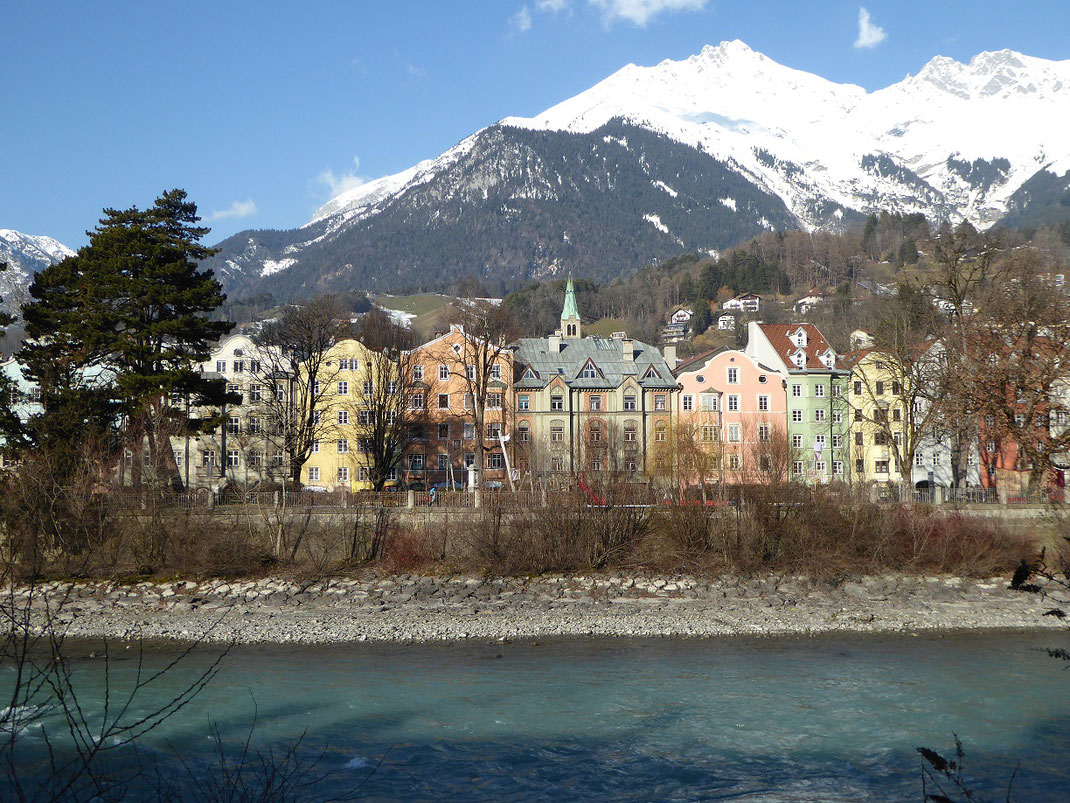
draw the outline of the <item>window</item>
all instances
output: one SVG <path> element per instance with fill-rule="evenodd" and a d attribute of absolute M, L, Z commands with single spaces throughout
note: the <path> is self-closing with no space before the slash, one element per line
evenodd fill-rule
<path fill-rule="evenodd" d="M 592 422 L 589 426 L 589 440 L 592 442 L 602 442 L 602 425 L 598 422 Z"/>
<path fill-rule="evenodd" d="M 728 424 L 727 431 L 728 441 L 731 443 L 739 443 L 741 440 L 741 430 L 739 424 Z"/>
<path fill-rule="evenodd" d="M 802 448 L 802 444 L 803 440 L 802 435 L 798 434 L 792 434 L 792 448 L 798 449 Z"/>
<path fill-rule="evenodd" d="M 337 452 L 340 454 L 344 454 L 349 452 L 349 443 L 348 439 L 339 439 L 337 442 Z"/>
<path fill-rule="evenodd" d="M 366 396 L 371 396 L 373 393 L 373 383 L 370 381 L 363 381 L 363 394 Z"/>
<path fill-rule="evenodd" d="M 465 453 L 463 457 L 463 463 L 465 468 L 473 466 L 475 462 L 475 453 Z"/>
<path fill-rule="evenodd" d="M 717 442 L 719 439 L 719 432 L 718 428 L 712 425 L 704 425 L 701 429 L 701 439 L 705 442 Z"/>
<path fill-rule="evenodd" d="M 888 460 L 876 460 L 875 463 L 875 468 L 874 470 L 876 474 L 888 474 L 890 461 Z"/>
<path fill-rule="evenodd" d="M 758 410 L 761 412 L 768 412 L 770 408 L 770 397 L 767 395 L 760 395 L 757 397 L 758 405 Z"/>
<path fill-rule="evenodd" d="M 438 368 L 438 379 L 441 381 L 445 381 L 449 379 L 449 369 L 448 365 L 444 364 L 440 364 Z"/>
<path fill-rule="evenodd" d="M 792 384 L 792 397 L 799 398 L 803 396 L 802 389 L 802 384 Z"/>
<path fill-rule="evenodd" d="M 598 374 L 597 371 L 591 362 L 587 362 L 584 366 L 580 373 L 580 378 L 585 379 L 592 379 L 597 378 Z"/>
<path fill-rule="evenodd" d="M 312 390 L 314 395 L 317 396 L 321 393 L 321 383 L 319 380 L 315 380 L 312 384 Z"/>
<path fill-rule="evenodd" d="M 559 394 L 551 396 L 550 407 L 551 411 L 559 411 L 563 410 L 563 396 Z"/>
<path fill-rule="evenodd" d="M 492 364 L 490 371 L 490 378 L 493 380 L 500 380 L 502 375 L 502 370 L 500 364 Z"/>
<path fill-rule="evenodd" d="M 873 439 L 874 445 L 881 446 L 885 446 L 888 444 L 888 440 L 887 433 L 882 430 L 878 430 L 878 431 L 874 433 L 874 437 Z"/>
<path fill-rule="evenodd" d="M 832 415 L 832 419 L 835 424 L 841 424 L 843 420 L 843 414 L 841 410 L 835 410 Z"/>
<path fill-rule="evenodd" d="M 244 370 L 244 361 L 240 360 L 235 360 L 233 363 L 233 373 L 242 373 Z"/>
<path fill-rule="evenodd" d="M 623 409 L 626 411 L 636 411 L 636 395 L 624 395 L 623 404 Z"/>
<path fill-rule="evenodd" d="M 308 478 L 310 482 L 318 482 L 320 479 L 320 468 L 317 466 L 310 466 L 308 469 Z"/>
<path fill-rule="evenodd" d="M 370 426 L 372 422 L 372 414 L 370 410 L 361 409 L 357 411 L 358 419 L 358 423 L 363 426 Z"/>
<path fill-rule="evenodd" d="M 941 464 L 941 457 L 939 453 L 934 453 L 932 457 L 932 465 L 935 467 L 939 467 Z"/>
<path fill-rule="evenodd" d="M 832 445 L 834 449 L 840 449 L 842 445 L 842 436 L 837 434 L 832 435 Z"/>
<path fill-rule="evenodd" d="M 791 414 L 792 418 L 792 422 L 797 423 L 801 423 L 803 420 L 803 410 L 793 410 Z"/>
<path fill-rule="evenodd" d="M 664 411 L 666 408 L 666 397 L 663 395 L 656 395 L 654 398 L 654 407 L 655 411 Z"/>
<path fill-rule="evenodd" d="M 489 460 L 488 465 L 490 469 L 500 469 L 504 467 L 503 455 L 499 452 L 489 454 Z"/>
<path fill-rule="evenodd" d="M 216 361 L 216 373 L 226 373 L 226 366 L 227 364 L 225 360 L 223 361 Z"/>
<path fill-rule="evenodd" d="M 920 467 L 925 467 L 925 462 L 924 455 L 920 452 L 915 455 L 915 466 Z"/>
<path fill-rule="evenodd" d="M 502 431 L 502 424 L 499 422 L 492 422 L 485 425 L 486 437 L 488 439 L 497 439 Z"/>
<path fill-rule="evenodd" d="M 437 398 L 438 402 L 438 409 L 443 410 L 449 410 L 449 394 L 438 394 Z"/>
<path fill-rule="evenodd" d="M 898 431 L 893 433 L 893 439 L 894 443 L 898 446 L 902 446 L 902 433 Z"/>
<path fill-rule="evenodd" d="M 260 403 L 262 400 L 262 384 L 252 384 L 249 388 L 249 397 L 251 403 Z"/>
<path fill-rule="evenodd" d="M 602 397 L 599 395 L 590 395 L 588 399 L 589 406 L 589 410 L 594 411 L 600 411 L 602 408 Z"/>
<path fill-rule="evenodd" d="M 563 426 L 551 426 L 551 436 L 550 438 L 551 442 L 558 443 L 563 442 Z"/>
<path fill-rule="evenodd" d="M 476 380 L 476 365 L 466 365 L 466 375 L 467 379 L 471 382 Z"/>
<path fill-rule="evenodd" d="M 473 394 L 469 393 L 465 393 L 463 399 L 463 406 L 465 410 L 474 410 L 474 398 Z"/>
<path fill-rule="evenodd" d="M 408 469 L 411 471 L 422 471 L 425 466 L 424 455 L 421 453 L 408 454 Z"/>
<path fill-rule="evenodd" d="M 771 439 L 771 430 L 769 425 L 765 424 L 758 425 L 758 440 L 761 442 L 769 442 Z"/>
<path fill-rule="evenodd" d="M 277 466 L 282 466 L 285 462 L 285 453 L 281 450 L 276 450 L 273 455 L 273 464 Z"/>
<path fill-rule="evenodd" d="M 369 438 L 360 438 L 358 441 L 358 451 L 363 454 L 369 454 L 372 450 L 372 440 Z"/>
<path fill-rule="evenodd" d="M 694 396 L 689 394 L 682 395 L 682 411 L 687 412 L 693 411 L 694 407 Z"/>
<path fill-rule="evenodd" d="M 237 417 L 229 417 L 228 420 L 226 430 L 228 435 L 236 435 L 240 434 L 240 419 Z"/>
<path fill-rule="evenodd" d="M 239 466 L 240 459 L 240 455 L 239 451 L 235 449 L 227 450 L 227 467 L 235 468 Z"/>
<path fill-rule="evenodd" d="M 817 460 L 819 461 L 815 461 L 815 471 L 820 474 L 826 473 L 827 469 L 827 465 L 825 461 Z"/>
<path fill-rule="evenodd" d="M 994 426 L 994 417 L 991 413 L 985 416 L 985 424 L 988 428 Z"/>
<path fill-rule="evenodd" d="M 1026 419 L 1025 413 L 1016 413 L 1014 416 L 1015 424 L 1019 427 L 1024 426 Z"/>
<path fill-rule="evenodd" d="M 825 391 L 827 390 L 823 384 L 816 384 L 814 387 L 814 396 L 818 398 L 824 398 L 826 394 Z"/>
<path fill-rule="evenodd" d="M 842 394 L 842 389 L 841 385 L 837 384 L 833 384 L 831 394 L 833 398 L 840 398 Z"/>
<path fill-rule="evenodd" d="M 863 422 L 863 414 L 861 409 L 855 409 L 853 418 L 855 422 Z"/>
<path fill-rule="evenodd" d="M 321 423 L 322 417 L 322 412 L 319 410 L 314 410 L 313 413 L 313 424 L 317 426 Z"/>
<path fill-rule="evenodd" d="M 897 396 L 901 394 L 901 384 L 897 381 L 892 381 L 892 394 Z"/>
<path fill-rule="evenodd" d="M 630 443 L 636 442 L 637 438 L 637 431 L 635 423 L 627 422 L 624 427 L 624 441 Z"/>
<path fill-rule="evenodd" d="M 486 409 L 497 410 L 502 409 L 502 394 L 499 392 L 492 392 L 487 394 Z"/>
<path fill-rule="evenodd" d="M 441 471 L 448 470 L 450 461 L 449 460 L 449 455 L 446 453 L 437 453 L 437 469 Z"/>
<path fill-rule="evenodd" d="M 739 384 L 739 369 L 736 367 L 727 367 L 727 384 Z"/>
<path fill-rule="evenodd" d="M 517 428 L 517 441 L 523 443 L 528 443 L 530 440 L 530 426 L 525 422 L 521 422 Z"/>
<path fill-rule="evenodd" d="M 412 369 L 412 377 L 413 381 L 421 382 L 424 378 L 424 365 L 414 365 Z"/>
<path fill-rule="evenodd" d="M 730 454 L 727 459 L 727 465 L 728 469 L 738 471 L 741 466 L 741 459 L 739 454 Z"/>
<path fill-rule="evenodd" d="M 627 460 L 626 463 L 626 472 L 630 474 L 635 474 L 638 470 L 638 465 L 637 461 L 633 460 Z"/>
<path fill-rule="evenodd" d="M 337 414 L 337 423 L 340 425 L 348 425 L 349 421 L 349 415 L 348 411 L 344 410 L 340 410 Z"/>
<path fill-rule="evenodd" d="M 667 431 L 665 425 L 659 423 L 655 428 L 655 442 L 665 442 L 666 438 Z"/>
<path fill-rule="evenodd" d="M 349 391 L 349 385 L 348 381 L 339 381 L 337 384 L 337 395 L 342 396 L 348 395 Z"/>
<path fill-rule="evenodd" d="M 823 434 L 817 434 L 815 437 L 815 451 L 823 451 L 826 444 L 826 436 Z"/>
<path fill-rule="evenodd" d="M 884 382 L 879 380 L 875 382 L 875 389 L 876 395 L 884 395 Z"/>
<path fill-rule="evenodd" d="M 853 391 L 854 395 L 859 396 L 862 394 L 862 382 L 857 380 L 853 382 Z"/>
<path fill-rule="evenodd" d="M 551 470 L 555 472 L 562 472 L 564 469 L 564 462 L 562 457 L 551 457 Z"/>
<path fill-rule="evenodd" d="M 528 411 L 530 408 L 530 394 L 521 394 L 518 396 L 517 407 L 518 411 Z"/>
<path fill-rule="evenodd" d="M 803 461 L 793 461 L 792 466 L 792 473 L 795 475 L 802 475 L 804 471 L 804 466 Z"/>
<path fill-rule="evenodd" d="M 340 466 L 337 470 L 337 482 L 340 484 L 344 484 L 349 482 L 349 468 L 346 466 Z"/>
<path fill-rule="evenodd" d="M 819 408 L 814 410 L 814 421 L 818 423 L 825 422 L 826 420 L 826 412 L 823 408 Z"/>
<path fill-rule="evenodd" d="M 861 477 L 864 473 L 864 460 L 860 458 L 855 460 L 855 473 Z"/>
<path fill-rule="evenodd" d="M 311 446 L 311 453 L 320 453 L 320 439 L 313 439 Z"/>
<path fill-rule="evenodd" d="M 728 404 L 727 408 L 729 412 L 739 412 L 739 403 L 740 399 L 739 395 L 735 394 L 730 394 L 728 397 Z"/>
<path fill-rule="evenodd" d="M 986 445 L 986 448 L 989 453 L 995 452 L 996 448 L 995 441 L 989 440 Z"/>
<path fill-rule="evenodd" d="M 30 389 L 30 398 L 31 402 L 36 403 L 41 403 L 42 399 L 42 391 L 40 385 L 33 385 Z"/>
<path fill-rule="evenodd" d="M 249 367 L 250 372 L 256 374 L 260 372 L 261 368 L 260 361 L 256 360 L 250 360 Z"/>
<path fill-rule="evenodd" d="M 833 461 L 833 476 L 843 476 L 844 472 L 844 465 L 842 461 Z"/>
<path fill-rule="evenodd" d="M 700 397 L 700 406 L 703 412 L 718 412 L 720 407 L 718 395 L 711 393 L 703 393 Z"/>
<path fill-rule="evenodd" d="M 463 428 L 463 439 L 469 441 L 474 440 L 475 436 L 475 427 L 473 423 L 465 422 Z"/>
<path fill-rule="evenodd" d="M 236 404 L 243 404 L 241 389 L 239 385 L 230 382 L 227 386 L 227 393 L 234 396 L 238 396 Z"/>
<path fill-rule="evenodd" d="M 887 370 L 887 364 L 881 361 L 877 361 L 875 365 L 877 370 Z"/>
<path fill-rule="evenodd" d="M 417 392 L 410 395 L 410 409 L 417 410 L 423 409 L 425 405 L 425 398 L 423 392 Z"/>
<path fill-rule="evenodd" d="M 437 436 L 438 440 L 449 440 L 449 423 L 439 423 L 437 426 Z"/>

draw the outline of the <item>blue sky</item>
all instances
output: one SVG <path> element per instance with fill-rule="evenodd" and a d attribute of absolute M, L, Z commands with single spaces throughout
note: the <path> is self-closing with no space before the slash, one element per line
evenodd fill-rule
<path fill-rule="evenodd" d="M 49 235 L 78 248 L 105 206 L 148 205 L 161 190 L 185 187 L 213 229 L 210 243 L 246 228 L 287 228 L 304 223 L 334 189 L 403 169 L 424 158 L 434 157 L 470 133 L 507 115 L 530 116 L 583 90 L 630 62 L 645 64 L 686 57 L 707 44 L 738 38 L 785 65 L 874 89 L 902 79 L 938 53 L 965 61 L 980 51 L 1007 48 L 1050 59 L 1070 59 L 1070 1 L 1024 0 L 1018 3 L 892 0 L 858 2 L 728 2 L 724 0 L 407 0 L 347 2 L 62 2 L 6 0 L 0 66 L 5 111 L 0 129 L 0 227 Z"/>

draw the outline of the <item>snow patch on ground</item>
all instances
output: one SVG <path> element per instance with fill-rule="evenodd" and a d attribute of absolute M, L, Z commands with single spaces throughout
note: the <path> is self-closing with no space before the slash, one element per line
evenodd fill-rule
<path fill-rule="evenodd" d="M 376 305 L 380 309 L 384 311 L 395 323 L 406 328 L 411 328 L 413 320 L 417 317 L 416 314 L 401 310 L 396 310 Z"/>
<path fill-rule="evenodd" d="M 670 234 L 668 227 L 663 224 L 658 215 L 652 214 L 647 214 L 642 217 L 653 225 L 660 231 L 666 234 Z"/>
<path fill-rule="evenodd" d="M 678 192 L 663 182 L 659 180 L 655 180 L 651 182 L 655 187 L 660 188 L 672 197 L 675 198 L 678 196 Z"/>
<path fill-rule="evenodd" d="M 721 204 L 733 211 L 737 211 L 737 204 L 735 199 L 731 197 L 726 197 L 718 199 Z"/>
<path fill-rule="evenodd" d="M 268 276 L 279 272 L 288 268 L 296 263 L 297 259 L 288 258 L 280 260 L 265 260 L 262 267 L 261 276 Z"/>

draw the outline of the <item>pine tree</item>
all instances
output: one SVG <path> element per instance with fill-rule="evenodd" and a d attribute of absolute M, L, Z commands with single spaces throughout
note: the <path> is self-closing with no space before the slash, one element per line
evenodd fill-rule
<path fill-rule="evenodd" d="M 146 440 L 152 465 L 174 475 L 168 437 L 189 428 L 204 430 L 215 423 L 213 419 L 198 420 L 187 418 L 185 402 L 171 406 L 171 397 L 189 398 L 193 405 L 221 405 L 227 399 L 224 381 L 206 379 L 193 365 L 207 359 L 212 343 L 232 329 L 230 322 L 210 320 L 209 315 L 226 300 L 211 270 L 198 270 L 198 262 L 216 253 L 199 243 L 209 230 L 199 226 L 196 206 L 180 188 L 164 192 L 149 209 L 106 209 L 87 246 L 71 257 L 40 272 L 30 288 L 31 301 L 23 307 L 28 340 L 19 356 L 41 388 L 45 411 L 31 429 L 32 440 L 42 445 L 68 435 L 68 426 L 75 426 L 75 434 L 105 436 L 113 429 L 117 414 L 125 426 L 126 441 L 138 457 Z M 80 411 L 65 425 L 54 413 L 70 414 L 72 404 Z"/>

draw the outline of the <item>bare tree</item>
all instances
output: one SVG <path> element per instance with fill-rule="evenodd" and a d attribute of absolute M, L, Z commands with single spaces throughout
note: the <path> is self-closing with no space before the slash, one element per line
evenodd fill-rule
<path fill-rule="evenodd" d="M 412 350 L 417 340 L 411 331 L 397 324 L 382 310 L 374 307 L 363 319 L 360 340 L 367 349 L 365 378 L 352 405 L 351 416 L 355 415 L 361 428 L 361 451 L 369 458 L 368 477 L 375 491 L 380 491 L 399 467 L 409 441 L 410 427 L 414 420 L 424 415 L 423 411 L 409 409 L 410 392 L 417 381 L 414 376 L 415 356 Z M 424 388 L 424 399 L 429 396 Z"/>
<path fill-rule="evenodd" d="M 300 486 L 302 470 L 318 441 L 328 438 L 340 423 L 337 414 L 348 411 L 335 410 L 327 403 L 339 371 L 338 363 L 330 364 L 330 351 L 339 341 L 353 335 L 348 313 L 335 297 L 321 297 L 302 305 L 288 307 L 280 318 L 265 325 L 255 339 L 261 351 L 258 377 L 268 387 L 259 404 L 267 420 L 268 437 L 286 454 L 291 480 L 296 488 Z"/>
<path fill-rule="evenodd" d="M 471 414 L 475 430 L 475 455 L 474 466 L 477 487 L 481 487 L 484 467 L 486 424 L 488 401 L 495 393 L 502 413 L 502 423 L 506 420 L 505 404 L 508 397 L 507 391 L 512 378 L 509 374 L 511 351 L 509 346 L 518 334 L 518 326 L 510 310 L 486 301 L 478 300 L 462 300 L 452 307 L 449 317 L 452 323 L 460 326 L 464 334 L 460 349 L 452 351 L 449 359 L 450 373 L 462 380 L 471 406 Z"/>

